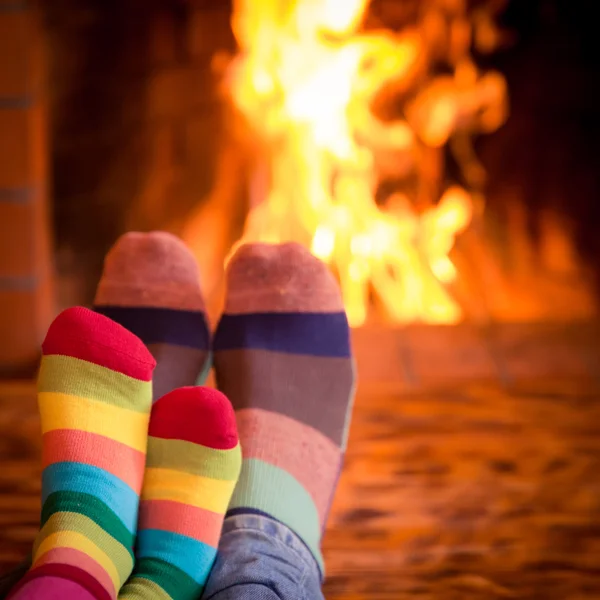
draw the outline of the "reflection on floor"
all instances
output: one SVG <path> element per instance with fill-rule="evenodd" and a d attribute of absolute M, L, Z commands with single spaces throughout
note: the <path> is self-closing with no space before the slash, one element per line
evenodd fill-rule
<path fill-rule="evenodd" d="M 600 597 L 600 404 L 600 326 L 587 323 L 567 326 L 506 326 L 496 329 L 414 327 L 400 331 L 368 329 L 356 332 L 355 341 L 361 380 L 345 467 L 324 544 L 328 569 L 327 600 L 400 600 L 406 598 L 461 600 L 501 598 L 575 600 Z M 19 562 L 28 552 L 37 529 L 39 505 L 39 428 L 33 383 L 0 383 L 0 573 Z"/>

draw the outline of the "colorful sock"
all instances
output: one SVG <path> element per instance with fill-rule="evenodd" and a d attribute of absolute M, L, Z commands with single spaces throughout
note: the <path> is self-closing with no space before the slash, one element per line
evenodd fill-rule
<path fill-rule="evenodd" d="M 151 379 L 155 361 L 140 340 L 118 324 L 85 308 L 76 307 L 65 311 L 51 324 L 43 345 L 43 356 L 38 381 L 38 397 L 42 429 L 42 456 L 43 464 L 41 529 L 34 543 L 32 568 L 13 592 L 14 598 L 75 598 L 115 599 L 120 588 L 131 574 L 134 562 L 133 547 L 137 524 L 139 497 L 143 479 L 152 391 Z"/>
<path fill-rule="evenodd" d="M 111 318 L 141 338 L 157 361 L 157 366 L 154 376 L 154 400 L 179 387 L 203 383 L 210 368 L 209 352 L 210 338 L 196 260 L 182 241 L 170 234 L 163 232 L 140 233 L 134 232 L 126 234 L 119 239 L 106 257 L 103 275 L 99 284 L 95 300 L 95 310 Z"/>
<path fill-rule="evenodd" d="M 215 559 L 224 516 L 240 471 L 241 457 L 234 412 L 229 401 L 220 392 L 208 388 L 189 387 L 176 390 L 157 401 L 152 410 L 149 432 L 147 463 L 140 507 L 139 529 L 136 550 L 136 564 L 133 575 L 119 596 L 119 600 L 195 600 L 199 598 Z"/>
<path fill-rule="evenodd" d="M 336 486 L 346 440 L 354 388 L 354 371 L 347 320 L 337 284 L 325 266 L 297 243 L 277 246 L 255 244 L 242 247 L 229 264 L 226 306 L 214 338 L 215 366 L 218 386 L 231 400 L 235 409 L 243 456 L 242 472 L 230 504 L 229 514 L 254 512 L 268 515 L 286 525 L 300 536 L 323 568 L 319 546 L 330 503 Z"/>

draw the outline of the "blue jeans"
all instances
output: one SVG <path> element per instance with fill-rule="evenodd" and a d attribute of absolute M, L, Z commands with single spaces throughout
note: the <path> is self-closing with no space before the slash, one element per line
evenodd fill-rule
<path fill-rule="evenodd" d="M 314 558 L 302 541 L 289 529 L 283 525 L 266 517 L 252 514 L 230 516 L 225 520 L 217 558 L 203 594 L 203 600 L 323 600 L 320 571 Z"/>

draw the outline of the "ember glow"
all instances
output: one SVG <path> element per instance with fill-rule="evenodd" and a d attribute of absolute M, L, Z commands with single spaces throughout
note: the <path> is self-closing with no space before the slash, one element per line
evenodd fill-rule
<path fill-rule="evenodd" d="M 240 50 L 229 69 L 227 82 L 233 102 L 248 123 L 256 144 L 255 170 L 251 187 L 251 207 L 242 241 L 299 241 L 331 266 L 339 278 L 350 321 L 355 327 L 365 322 L 372 296 L 394 322 L 454 323 L 462 318 L 461 310 L 447 290 L 458 275 L 450 255 L 456 236 L 470 224 L 474 206 L 472 194 L 458 185 L 444 184 L 443 146 L 448 145 L 464 173 L 463 181 L 477 185 L 482 177 L 470 143 L 473 134 L 495 130 L 506 118 L 506 86 L 500 74 L 480 74 L 468 52 L 478 34 L 489 46 L 494 31 L 489 19 L 479 16 L 484 32 L 460 0 L 422 0 L 422 17 L 400 32 L 362 30 L 369 0 L 235 0 L 233 26 Z M 373 107 L 386 101 L 395 97 L 396 117 L 383 119 Z M 432 63 L 446 63 L 448 75 L 432 76 Z M 382 198 L 378 192 L 383 181 L 394 181 L 391 191 Z"/>

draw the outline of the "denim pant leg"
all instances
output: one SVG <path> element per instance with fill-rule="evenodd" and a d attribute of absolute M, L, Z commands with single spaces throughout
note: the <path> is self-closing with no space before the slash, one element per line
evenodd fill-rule
<path fill-rule="evenodd" d="M 324 600 L 321 588 L 321 575 L 316 562 L 309 550 L 293 532 L 283 525 L 264 516 L 252 514 L 244 514 L 229 517 L 225 520 L 217 558 L 203 594 L 203 600 Z"/>

